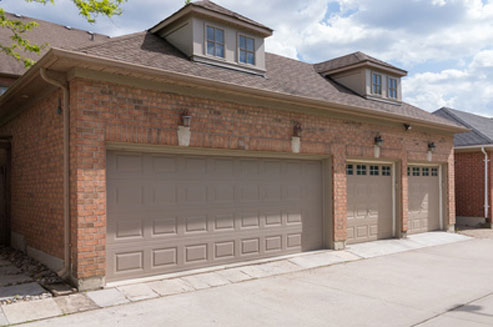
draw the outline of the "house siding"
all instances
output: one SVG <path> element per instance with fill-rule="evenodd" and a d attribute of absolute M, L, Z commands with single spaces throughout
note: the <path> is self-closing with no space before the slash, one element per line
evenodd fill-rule
<path fill-rule="evenodd" d="M 74 276 L 78 279 L 105 276 L 106 194 L 106 151 L 105 142 L 124 142 L 140 144 L 177 146 L 178 142 L 176 134 L 181 112 L 187 110 L 193 115 L 191 129 L 191 147 L 252 151 L 291 152 L 291 138 L 294 121 L 300 122 L 303 127 L 301 152 L 306 154 L 331 155 L 333 171 L 332 185 L 334 197 L 333 210 L 334 241 L 339 242 L 346 240 L 346 176 L 345 167 L 347 158 L 373 158 L 373 137 L 378 133 L 385 139 L 380 160 L 394 160 L 401 168 L 400 183 L 402 187 L 399 197 L 400 216 L 398 225 L 403 232 L 407 232 L 407 160 L 426 162 L 427 143 L 432 141 L 438 145 L 432 161 L 443 164 L 449 174 L 443 178 L 448 186 L 446 194 L 449 206 L 444 219 L 446 226 L 455 223 L 453 175 L 453 135 L 435 135 L 415 130 L 405 132 L 401 126 L 387 126 L 332 118 L 328 116 L 281 111 L 262 107 L 138 88 L 105 82 L 100 82 L 76 78 L 70 82 L 71 98 L 71 203 L 73 250 Z"/>
<path fill-rule="evenodd" d="M 11 231 L 24 238 L 23 244 L 18 244 L 24 251 L 26 246 L 40 250 L 51 256 L 63 259 L 63 234 L 64 228 L 63 211 L 63 115 L 57 112 L 58 106 L 59 92 L 55 92 L 44 98 L 36 101 L 31 107 L 24 111 L 16 118 L 0 128 L 0 135 L 11 137 Z"/>

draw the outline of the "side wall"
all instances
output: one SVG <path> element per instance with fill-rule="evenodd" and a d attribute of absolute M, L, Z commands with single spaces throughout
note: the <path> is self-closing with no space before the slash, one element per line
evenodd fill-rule
<path fill-rule="evenodd" d="M 28 109 L 24 111 L 12 121 L 0 128 L 0 136 L 11 136 L 11 202 L 11 213 L 12 245 L 27 252 L 53 269 L 59 269 L 63 255 L 63 129 L 62 114 L 57 113 L 59 93 L 57 92 L 37 101 Z"/>
<path fill-rule="evenodd" d="M 480 151 L 476 151 L 472 152 L 461 152 L 455 153 L 455 171 L 456 179 L 455 183 L 456 203 L 457 216 L 468 217 L 484 217 L 484 154 Z M 493 177 L 493 173 L 490 168 L 489 173 L 489 181 Z M 489 152 L 489 159 L 492 160 L 493 153 Z M 490 191 L 493 184 L 490 183 Z M 490 167 L 492 166 L 490 160 Z"/>
<path fill-rule="evenodd" d="M 192 114 L 191 137 L 191 147 L 254 151 L 291 152 L 290 141 L 295 120 L 303 125 L 301 153 L 328 155 L 332 156 L 334 201 L 333 209 L 334 242 L 343 243 L 346 239 L 346 159 L 372 159 L 374 137 L 379 133 L 385 140 L 380 159 L 396 162 L 400 166 L 399 197 L 403 200 L 398 205 L 399 210 L 398 227 L 404 234 L 407 230 L 407 161 L 426 162 L 427 143 L 433 141 L 437 146 L 432 161 L 446 166 L 445 171 L 453 172 L 453 135 L 436 135 L 416 129 L 406 132 L 401 124 L 389 125 L 359 122 L 348 119 L 338 119 L 325 114 L 310 114 L 277 110 L 271 108 L 221 101 L 219 93 L 216 100 L 189 95 L 181 95 L 105 82 L 99 82 L 76 78 L 71 81 L 71 199 L 73 235 L 74 277 L 80 281 L 87 279 L 104 279 L 105 273 L 106 197 L 106 142 L 124 142 L 138 144 L 167 145 L 176 146 L 178 142 L 176 133 L 182 111 L 187 110 Z M 454 202 L 453 173 L 443 178 L 448 187 L 446 204 Z M 445 227 L 455 224 L 455 208 L 447 208 L 444 220 Z"/>

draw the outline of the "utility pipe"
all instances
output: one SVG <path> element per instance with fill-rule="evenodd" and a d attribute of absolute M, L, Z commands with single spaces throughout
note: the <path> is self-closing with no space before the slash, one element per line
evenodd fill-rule
<path fill-rule="evenodd" d="M 480 148 L 485 157 L 484 162 L 485 179 L 484 180 L 484 198 L 485 196 L 484 205 L 484 214 L 485 218 L 488 218 L 489 208 L 489 203 L 488 198 L 489 194 L 488 185 L 488 165 L 489 161 L 488 158 L 488 154 L 486 151 L 484 146 Z"/>
<path fill-rule="evenodd" d="M 63 92 L 63 130 L 64 158 L 63 156 L 64 164 L 64 176 L 63 181 L 64 203 L 64 268 L 56 273 L 63 278 L 67 278 L 70 277 L 70 206 L 69 189 L 70 185 L 69 177 L 70 179 L 69 152 L 69 125 L 70 121 L 69 112 L 69 90 L 67 84 L 58 81 L 47 76 L 46 69 L 42 67 L 40 70 L 41 77 L 48 83 L 60 88 Z"/>

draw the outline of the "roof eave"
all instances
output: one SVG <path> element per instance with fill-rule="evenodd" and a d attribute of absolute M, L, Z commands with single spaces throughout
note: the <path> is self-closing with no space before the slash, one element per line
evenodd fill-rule
<path fill-rule="evenodd" d="M 367 67 L 386 71 L 392 73 L 401 77 L 407 76 L 408 72 L 404 70 L 398 68 L 394 68 L 387 66 L 375 63 L 366 59 L 365 61 L 354 64 L 348 65 L 334 69 L 324 70 L 326 71 L 320 71 L 319 73 L 326 76 L 332 75 L 343 72 L 359 68 Z"/>
<path fill-rule="evenodd" d="M 26 84 L 33 75 L 38 73 L 40 68 L 53 63 L 59 59 L 69 59 L 71 63 L 75 65 L 76 61 L 108 66 L 120 69 L 134 70 L 137 73 L 152 74 L 208 88 L 213 87 L 220 90 L 244 94 L 248 93 L 255 96 L 287 102 L 295 102 L 302 104 L 321 108 L 325 110 L 366 117 L 379 118 L 388 121 L 413 124 L 413 125 L 431 128 L 451 133 L 461 133 L 470 131 L 463 127 L 427 121 L 386 112 L 378 112 L 370 109 L 296 95 L 279 92 L 265 90 L 252 87 L 244 86 L 181 73 L 134 64 L 118 60 L 80 53 L 81 52 L 51 48 L 45 56 L 39 61 L 10 88 L 4 95 L 0 97 L 0 107 L 11 96 L 17 93 L 22 86 Z"/>

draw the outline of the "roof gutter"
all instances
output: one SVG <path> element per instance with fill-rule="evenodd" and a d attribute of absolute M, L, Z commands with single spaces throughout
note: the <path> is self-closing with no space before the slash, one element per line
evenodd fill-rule
<path fill-rule="evenodd" d="M 479 145 L 461 146 L 455 146 L 454 149 L 457 150 L 474 150 L 489 149 L 493 149 L 493 144 L 487 144 L 483 145 Z"/>
<path fill-rule="evenodd" d="M 484 171 L 485 175 L 484 182 L 484 217 L 488 219 L 489 207 L 489 203 L 488 198 L 489 194 L 488 181 L 488 165 L 489 161 L 488 158 L 488 154 L 484 146 L 480 149 L 484 155 Z"/>
<path fill-rule="evenodd" d="M 63 133 L 64 159 L 63 182 L 64 204 L 64 266 L 62 270 L 57 272 L 58 275 L 65 279 L 70 277 L 70 264 L 71 258 L 70 254 L 71 250 L 70 237 L 70 198 L 69 189 L 70 185 L 69 176 L 70 171 L 69 160 L 69 124 L 70 120 L 69 111 L 69 97 L 70 99 L 69 89 L 67 83 L 58 81 L 47 76 L 46 68 L 42 67 L 40 69 L 40 74 L 43 80 L 61 89 L 63 93 Z"/>

